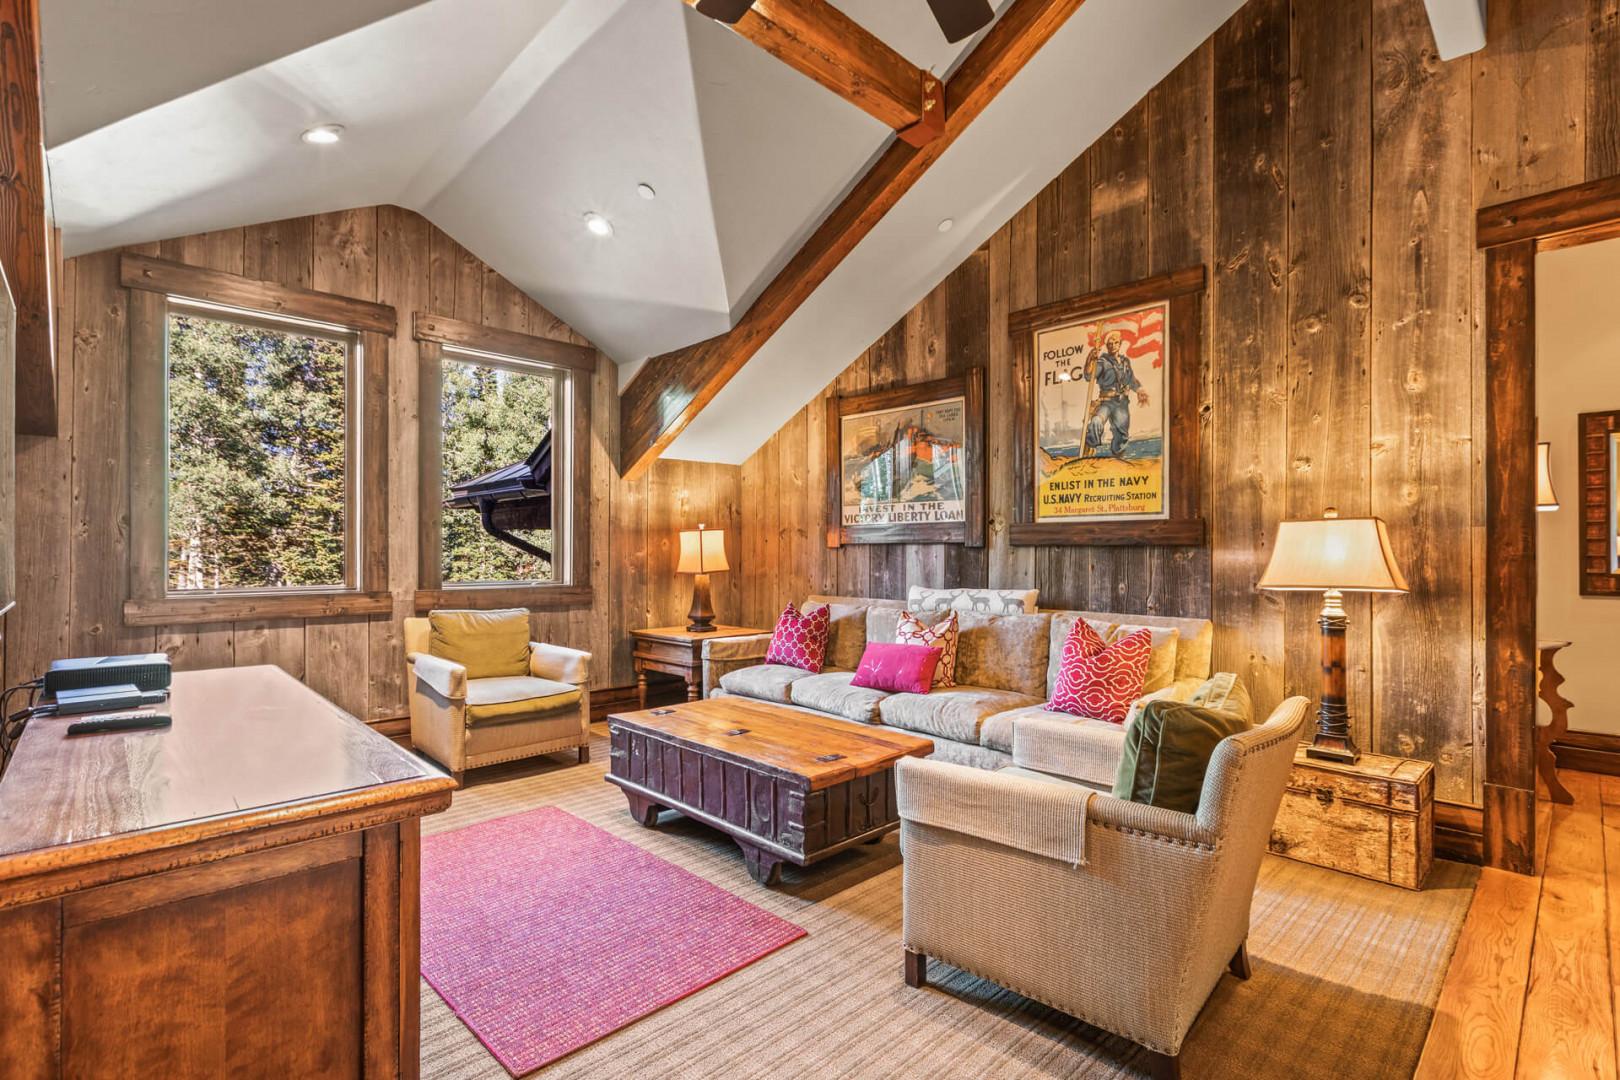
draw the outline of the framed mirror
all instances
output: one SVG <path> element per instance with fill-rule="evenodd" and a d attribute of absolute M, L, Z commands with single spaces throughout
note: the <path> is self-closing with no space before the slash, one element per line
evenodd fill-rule
<path fill-rule="evenodd" d="M 1620 597 L 1620 410 L 1580 414 L 1578 424 L 1580 438 L 1578 467 L 1581 489 L 1579 505 L 1578 557 L 1581 595 Z"/>

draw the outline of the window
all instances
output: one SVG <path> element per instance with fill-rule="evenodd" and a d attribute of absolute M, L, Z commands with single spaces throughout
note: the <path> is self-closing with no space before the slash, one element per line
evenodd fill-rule
<path fill-rule="evenodd" d="M 171 301 L 166 319 L 166 589 L 170 594 L 259 589 L 347 588 L 355 584 L 353 512 L 351 387 L 360 349 L 354 335 L 338 329 Z"/>
<path fill-rule="evenodd" d="M 127 253 L 120 260 L 120 283 L 128 290 L 129 574 L 123 621 L 134 626 L 383 614 L 394 610 L 388 583 L 388 519 L 389 346 L 399 318 L 390 306 Z"/>
<path fill-rule="evenodd" d="M 449 498 L 455 485 L 526 460 L 553 431 L 559 372 L 531 362 L 448 348 L 443 350 L 441 377 L 441 501 Z M 512 528 L 508 532 L 535 550 L 525 551 L 486 532 L 477 509 L 459 509 L 440 513 L 441 582 L 447 586 L 504 583 L 548 583 L 558 581 L 554 521 L 552 528 Z M 566 487 L 553 472 L 550 512 L 566 507 Z"/>
<path fill-rule="evenodd" d="M 421 373 L 421 536 L 417 608 L 518 606 L 552 610 L 590 605 L 589 511 L 592 384 L 599 358 L 593 348 L 418 312 L 412 321 Z M 439 401 L 436 414 L 425 403 Z"/>

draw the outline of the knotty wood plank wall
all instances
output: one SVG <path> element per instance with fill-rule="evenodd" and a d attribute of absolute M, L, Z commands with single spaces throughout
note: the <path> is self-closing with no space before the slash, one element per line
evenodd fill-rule
<path fill-rule="evenodd" d="M 742 495 L 750 510 L 743 554 L 745 618 L 766 621 L 786 598 L 813 591 L 900 596 L 908 584 L 1038 586 L 1044 606 L 1211 616 L 1218 625 L 1216 666 L 1244 674 L 1265 708 L 1287 693 L 1316 693 L 1316 601 L 1255 591 L 1278 519 L 1319 514 L 1326 505 L 1385 517 L 1414 592 L 1404 597 L 1350 598 L 1351 705 L 1363 747 L 1435 761 L 1439 799 L 1479 804 L 1483 732 L 1483 264 L 1473 245 L 1473 209 L 1620 171 L 1620 8 L 1611 0 L 1492 0 L 1487 50 L 1446 64 L 1438 60 L 1421 0 L 1252 0 L 834 381 L 829 395 L 931 378 L 976 362 L 988 366 L 990 539 L 984 552 L 929 546 L 824 548 L 823 399 L 811 403 L 742 466 Z M 1007 312 L 1199 261 L 1210 267 L 1202 437 L 1210 549 L 1010 548 L 1005 539 L 1013 500 L 1010 357 L 1004 331 Z"/>
<path fill-rule="evenodd" d="M 401 625 L 417 585 L 417 420 L 419 404 L 416 344 L 410 334 L 411 312 L 420 310 L 577 344 L 591 344 L 422 217 L 399 207 L 377 206 L 238 228 L 72 258 L 64 266 L 58 321 L 62 377 L 57 438 L 18 438 L 18 609 L 6 619 L 5 672 L 7 685 L 32 678 L 53 658 L 162 649 L 180 669 L 277 663 L 358 716 L 378 721 L 406 714 Z M 125 250 L 395 306 L 401 325 L 390 341 L 389 582 L 396 601 L 393 616 L 244 621 L 170 627 L 125 627 L 120 611 L 128 594 L 127 337 L 128 292 L 119 285 L 118 259 Z M 734 546 L 740 542 L 740 470 L 734 466 L 661 461 L 640 481 L 626 485 L 617 477 L 617 377 L 613 362 L 601 356 L 593 388 L 591 607 L 533 615 L 536 638 L 593 652 L 592 685 L 598 688 L 633 684 L 627 627 L 670 624 L 683 617 L 690 600 L 690 580 L 675 577 L 676 531 L 704 522 L 727 530 Z M 714 578 L 716 608 L 729 620 L 741 617 L 737 574 Z"/>

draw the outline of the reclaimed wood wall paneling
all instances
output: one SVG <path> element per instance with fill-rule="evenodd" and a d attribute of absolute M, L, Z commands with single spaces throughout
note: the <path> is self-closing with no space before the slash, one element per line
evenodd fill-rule
<path fill-rule="evenodd" d="M 406 713 L 401 619 L 410 612 L 417 581 L 419 493 L 416 481 L 420 406 L 417 344 L 408 330 L 415 309 L 590 347 L 590 343 L 422 217 L 397 207 L 383 205 L 235 228 L 73 258 L 64 264 L 58 321 L 63 393 L 57 410 L 61 438 L 22 436 L 19 441 L 19 609 L 6 619 L 5 672 L 9 684 L 32 678 L 56 657 L 162 649 L 180 669 L 273 663 L 298 676 L 358 716 L 380 721 Z M 118 284 L 118 262 L 127 250 L 293 286 L 393 305 L 403 323 L 389 343 L 389 586 L 394 598 L 393 614 L 322 619 L 266 619 L 154 628 L 125 628 L 121 612 L 128 590 L 128 292 Z M 592 686 L 600 688 L 633 684 L 627 628 L 680 621 L 690 602 L 690 579 L 675 577 L 674 533 L 701 520 L 726 529 L 734 565 L 744 567 L 739 468 L 663 460 L 633 485 L 617 477 L 617 370 L 600 356 L 592 388 L 593 423 L 590 562 L 595 591 L 590 607 L 534 614 L 536 637 L 593 652 Z M 742 574 L 715 577 L 716 607 L 732 622 L 742 617 Z"/>
<path fill-rule="evenodd" d="M 1421 0 L 1251 0 L 969 258 L 986 266 L 983 300 L 960 281 L 944 298 L 948 356 L 963 363 L 948 340 L 981 311 L 988 392 L 987 543 L 982 563 L 947 549 L 809 546 L 802 563 L 748 537 L 744 610 L 749 621 L 770 617 L 785 598 L 828 587 L 845 594 L 899 595 L 911 583 L 1039 587 L 1044 604 L 1210 616 L 1217 622 L 1216 668 L 1244 673 L 1262 706 L 1317 687 L 1316 601 L 1259 593 L 1254 587 L 1281 517 L 1319 513 L 1324 505 L 1385 516 L 1415 591 L 1405 597 L 1352 598 L 1352 708 L 1366 749 L 1435 761 L 1438 799 L 1478 805 L 1483 798 L 1485 653 L 1483 257 L 1474 251 L 1473 209 L 1620 172 L 1620 3 L 1615 0 L 1492 0 L 1487 50 L 1449 63 L 1438 60 Z M 1016 389 L 1004 331 L 1006 312 L 1201 260 L 1209 266 L 1203 423 L 1204 496 L 1213 540 L 1209 549 L 1012 548 L 1005 542 L 1013 495 L 1011 405 Z M 818 539 L 826 525 L 820 499 L 794 503 L 775 499 L 784 463 L 821 460 L 825 398 L 813 402 L 742 467 L 741 492 L 757 516 Z M 893 371 L 926 364 L 927 338 L 903 330 L 930 324 L 955 273 L 835 379 L 827 393 L 891 384 Z"/>

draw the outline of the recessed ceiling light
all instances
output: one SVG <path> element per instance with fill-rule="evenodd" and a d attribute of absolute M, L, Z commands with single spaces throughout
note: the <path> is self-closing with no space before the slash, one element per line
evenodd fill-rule
<path fill-rule="evenodd" d="M 595 212 L 587 212 L 584 216 L 584 222 L 587 229 L 593 234 L 600 237 L 611 237 L 614 231 L 612 224 L 603 216 Z"/>
<path fill-rule="evenodd" d="M 954 220 L 950 218 L 946 218 L 939 221 L 937 228 L 940 233 L 944 233 L 950 231 L 954 224 Z"/>
<path fill-rule="evenodd" d="M 652 200 L 656 198 L 656 191 L 652 186 L 646 183 L 641 183 L 637 185 L 637 192 L 640 197 L 645 200 Z"/>
<path fill-rule="evenodd" d="M 322 124 L 310 128 L 304 131 L 301 136 L 302 140 L 307 143 L 324 145 L 338 143 L 341 139 L 345 128 L 339 124 Z"/>

